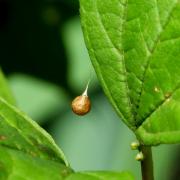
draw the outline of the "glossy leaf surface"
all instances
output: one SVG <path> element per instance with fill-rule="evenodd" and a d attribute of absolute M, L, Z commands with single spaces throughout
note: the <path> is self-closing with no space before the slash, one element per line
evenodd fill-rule
<path fill-rule="evenodd" d="M 119 115 L 123 120 L 136 134 L 140 141 L 147 145 L 155 145 L 163 143 L 180 143 L 180 60 L 179 62 L 180 54 L 180 1 L 178 0 L 161 0 L 157 1 L 151 0 L 148 1 L 144 0 L 113 0 L 109 1 L 95 0 L 80 0 L 81 10 L 81 20 L 87 47 L 94 67 L 105 92 L 114 107 Z"/>

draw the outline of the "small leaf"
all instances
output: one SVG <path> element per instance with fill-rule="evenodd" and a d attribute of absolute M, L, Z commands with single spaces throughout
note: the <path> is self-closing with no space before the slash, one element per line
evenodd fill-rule
<path fill-rule="evenodd" d="M 35 157 L 32 155 L 27 154 L 21 151 L 13 150 L 6 147 L 4 147 L 0 146 L 0 178 L 1 180 L 14 179 L 12 180 L 18 179 L 16 180 L 22 179 L 31 180 L 35 179 L 42 180 L 50 180 L 48 179 L 56 180 L 60 180 L 65 178 L 70 172 L 70 170 L 64 165 L 53 161 L 42 159 L 38 157 Z"/>
<path fill-rule="evenodd" d="M 11 90 L 10 90 L 5 78 L 1 69 L 0 70 L 0 97 L 2 97 L 3 98 L 11 104 L 15 104 L 15 100 L 12 94 Z"/>
<path fill-rule="evenodd" d="M 20 151 L 21 151 L 33 156 L 42 158 L 43 159 L 56 161 L 61 163 L 64 164 L 68 165 L 67 161 L 64 156 L 64 155 L 61 151 L 57 146 L 49 134 L 39 126 L 38 125 L 37 123 L 33 121 L 24 114 L 14 107 L 9 104 L 4 100 L 0 97 L 0 145 L 3 146 Z"/>
<path fill-rule="evenodd" d="M 0 122 L 0 179 L 42 179 L 42 180 L 51 178 L 56 179 L 64 179 L 71 171 L 65 158 L 63 153 L 57 146 L 49 134 L 40 127 L 33 121 L 11 104 L 14 104 L 12 96 L 4 78 L 2 73 L 0 72 Z"/>
<path fill-rule="evenodd" d="M 80 0 L 81 10 L 81 20 L 87 47 L 94 67 L 105 92 L 115 109 L 126 125 L 134 131 L 141 142 L 146 145 L 156 145 L 162 143 L 176 143 L 180 142 L 180 76 L 180 55 L 179 51 L 180 47 L 180 0 L 170 0 L 166 1 L 162 0 L 157 1 L 151 0 L 133 0 L 129 1 L 125 0 L 113 0 L 109 1 L 95 0 Z"/>
<path fill-rule="evenodd" d="M 100 172 L 81 172 L 73 174 L 72 174 L 65 179 L 68 180 L 86 180 L 84 179 L 89 180 L 113 180 L 117 179 L 124 180 L 134 180 L 134 177 L 128 172 L 110 172 L 106 171 L 102 172 L 98 171 Z"/>

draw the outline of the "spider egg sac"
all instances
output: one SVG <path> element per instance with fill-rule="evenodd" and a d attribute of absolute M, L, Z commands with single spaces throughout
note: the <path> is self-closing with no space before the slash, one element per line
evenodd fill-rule
<path fill-rule="evenodd" d="M 77 96 L 72 102 L 71 107 L 72 107 L 72 111 L 76 114 L 81 116 L 86 114 L 90 111 L 91 107 L 91 103 L 89 97 L 87 95 L 83 94 L 81 96 Z"/>

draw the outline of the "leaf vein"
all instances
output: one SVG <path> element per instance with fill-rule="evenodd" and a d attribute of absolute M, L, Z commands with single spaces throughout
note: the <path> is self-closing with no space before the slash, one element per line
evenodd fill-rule
<path fill-rule="evenodd" d="M 171 98 L 174 94 L 176 91 L 180 89 L 180 82 L 172 92 L 169 97 L 166 98 L 157 105 L 148 115 L 145 115 L 147 116 L 142 119 L 144 119 L 140 125 L 138 126 L 140 126 L 145 123 L 145 122 L 149 120 L 149 119 L 158 109 L 162 108 L 165 104 L 169 102 Z"/>
<path fill-rule="evenodd" d="M 174 5 L 171 10 L 168 16 L 166 21 L 162 27 L 162 29 L 160 33 L 158 35 L 155 41 L 154 42 L 154 46 L 153 46 L 151 51 L 150 49 L 150 54 L 147 58 L 147 62 L 146 63 L 144 72 L 142 78 L 143 76 L 142 80 L 142 84 L 140 90 L 141 88 L 138 100 L 138 104 L 137 102 L 138 105 L 136 109 L 135 116 L 136 119 L 138 114 L 138 110 L 140 107 L 140 103 L 143 91 L 144 84 L 147 71 L 147 68 L 148 70 L 150 64 L 150 60 L 159 43 L 161 36 L 161 35 L 163 31 L 167 26 L 169 23 L 169 21 L 175 8 L 176 8 L 176 4 L 178 3 L 178 0 L 174 3 Z"/>

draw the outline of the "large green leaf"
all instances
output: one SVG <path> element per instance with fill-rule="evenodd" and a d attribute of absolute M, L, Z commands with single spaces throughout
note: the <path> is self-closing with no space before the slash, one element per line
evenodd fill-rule
<path fill-rule="evenodd" d="M 175 143 L 180 142 L 180 60 L 179 62 L 180 54 L 180 0 L 147 0 L 113 0 L 109 1 L 97 0 L 80 0 L 81 10 L 81 17 L 85 40 L 95 70 L 106 94 L 119 115 L 123 120 L 136 134 L 139 140 L 146 145 L 156 145 L 162 143 Z"/>
<path fill-rule="evenodd" d="M 115 179 L 124 180 L 134 180 L 134 178 L 130 173 L 126 172 L 111 172 L 105 171 L 107 172 L 103 171 L 105 172 L 101 171 L 103 172 L 83 172 L 72 174 L 65 179 L 68 180 L 117 180 Z"/>

